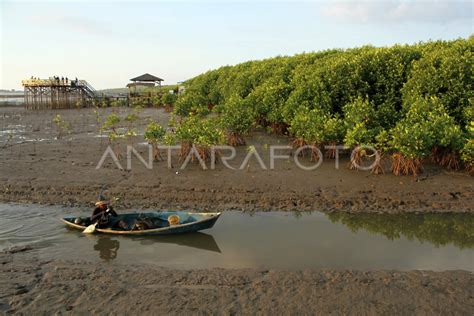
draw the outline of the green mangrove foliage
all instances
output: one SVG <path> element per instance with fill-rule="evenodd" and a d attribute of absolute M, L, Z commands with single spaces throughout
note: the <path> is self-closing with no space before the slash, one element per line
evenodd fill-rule
<path fill-rule="evenodd" d="M 295 137 L 293 144 L 294 147 L 307 146 L 313 146 L 307 151 L 310 151 L 312 159 L 317 160 L 320 152 L 314 148 L 325 144 L 334 145 L 341 141 L 344 134 L 344 126 L 340 118 L 333 116 L 327 111 L 317 108 L 309 109 L 303 106 L 296 114 L 291 122 L 289 129 L 290 133 Z M 304 154 L 305 150 L 300 152 Z"/>
<path fill-rule="evenodd" d="M 392 147 L 396 152 L 394 155 L 393 173 L 398 174 L 402 173 L 406 174 L 411 173 L 416 175 L 421 170 L 421 159 L 430 156 L 433 150 L 441 148 L 458 153 L 463 146 L 464 140 L 463 134 L 460 127 L 456 124 L 454 118 L 449 116 L 441 100 L 436 97 L 427 97 L 418 99 L 413 103 L 405 117 L 398 122 L 391 132 L 392 138 L 391 143 Z M 441 158 L 442 164 L 454 169 L 458 160 L 455 155 L 448 155 Z"/>
<path fill-rule="evenodd" d="M 344 50 L 333 50 L 253 61 L 209 71 L 187 81 L 185 93 L 176 100 L 173 112 L 187 122 L 188 116 L 207 122 L 202 118 L 218 116 L 215 127 L 225 133 L 230 143 L 235 145 L 244 144 L 243 137 L 253 127 L 261 126 L 278 133 L 288 134 L 296 139 L 296 143 L 320 146 L 336 143 L 344 144 L 352 148 L 363 145 L 373 145 L 379 153 L 392 158 L 392 169 L 395 174 L 416 174 L 421 171 L 423 162 L 429 159 L 451 169 L 458 169 L 463 165 L 472 171 L 472 134 L 468 131 L 474 120 L 474 109 L 472 53 L 474 49 L 474 35 L 469 38 L 450 41 L 440 41 L 380 48 L 369 46 Z M 377 171 L 383 171 L 380 165 L 376 166 Z"/>
<path fill-rule="evenodd" d="M 346 133 L 345 131 L 344 142 L 345 144 L 352 147 L 362 145 L 371 145 L 375 143 L 375 138 L 379 132 L 380 128 L 381 128 L 377 119 L 375 108 L 370 104 L 368 100 L 361 97 L 359 97 L 352 102 L 346 104 L 343 108 L 344 119 L 343 123 L 345 127 Z"/>
<path fill-rule="evenodd" d="M 469 126 L 468 129 L 468 140 L 461 151 L 461 158 L 462 160 L 470 171 L 472 173 L 474 173 L 474 121 L 471 121 Z"/>
<path fill-rule="evenodd" d="M 161 141 L 163 141 L 166 134 L 166 129 L 157 123 L 152 121 L 147 125 L 144 133 L 144 137 L 153 148 L 153 154 L 154 160 L 162 159 L 161 158 L 160 152 L 157 144 Z"/>
<path fill-rule="evenodd" d="M 375 107 L 369 103 L 368 98 L 359 97 L 352 102 L 348 103 L 343 107 L 344 119 L 344 125 L 346 130 L 344 138 L 344 143 L 349 147 L 355 149 L 360 146 L 368 146 L 378 147 L 377 144 L 376 138 L 383 130 L 379 123 Z M 356 169 L 361 163 L 362 159 L 368 155 L 366 151 L 360 147 L 354 153 L 351 157 L 350 169 Z M 373 171 L 375 173 L 384 172 L 379 162 L 378 161 Z M 379 154 L 381 154 L 381 150 L 379 148 Z"/>
<path fill-rule="evenodd" d="M 175 93 L 164 93 L 161 97 L 161 104 L 163 104 L 168 111 L 172 111 L 171 110 L 174 106 L 177 100 L 177 94 Z"/>
<path fill-rule="evenodd" d="M 104 130 L 108 136 L 109 144 L 113 146 L 115 154 L 119 160 L 121 156 L 120 151 L 120 143 L 122 139 L 127 140 L 131 145 L 133 140 L 137 135 L 136 124 L 141 120 L 140 114 L 142 110 L 141 106 L 136 106 L 127 112 L 124 117 L 120 117 L 116 109 L 112 111 L 109 115 L 105 117 L 105 120 L 102 119 L 98 110 L 94 111 L 98 123 L 104 122 L 100 128 L 101 135 Z"/>
<path fill-rule="evenodd" d="M 120 126 L 121 120 L 117 113 L 113 112 L 107 116 L 104 123 L 100 129 L 106 131 L 108 136 L 109 144 L 114 146 L 114 153 L 119 160 L 121 156 L 120 151 L 120 140 L 123 136 L 120 130 Z"/>
<path fill-rule="evenodd" d="M 196 115 L 190 115 L 182 120 L 176 128 L 175 135 L 174 137 L 168 136 L 168 142 L 175 140 L 181 142 L 181 150 L 180 155 L 182 159 L 186 158 L 189 155 L 192 148 L 196 149 L 201 159 L 204 161 L 210 158 L 211 153 L 210 148 L 215 145 L 224 144 L 225 134 L 219 126 L 218 119 L 214 117 L 206 118 Z M 192 155 L 194 162 L 195 155 Z"/>
<path fill-rule="evenodd" d="M 237 94 L 232 96 L 224 103 L 218 106 L 214 110 L 215 112 L 220 114 L 219 117 L 220 118 L 219 123 L 220 127 L 226 132 L 228 144 L 234 146 L 241 145 L 245 145 L 245 141 L 243 137 L 250 129 L 254 125 L 256 116 L 255 109 L 246 103 L 249 103 Z"/>
<path fill-rule="evenodd" d="M 57 114 L 52 120 L 52 121 L 56 127 L 57 133 L 57 137 L 55 138 L 59 139 L 63 137 L 65 133 L 70 133 L 71 129 L 70 123 L 64 120 L 61 116 L 62 115 Z"/>
<path fill-rule="evenodd" d="M 418 62 L 414 64 L 409 78 L 402 90 L 403 94 L 404 106 L 410 107 L 419 97 L 436 96 L 444 106 L 449 115 L 453 117 L 458 125 L 464 126 L 470 121 L 474 120 L 474 92 L 472 66 L 474 36 L 468 40 L 460 40 L 452 42 L 436 42 L 430 45 L 425 46 L 423 57 Z"/>

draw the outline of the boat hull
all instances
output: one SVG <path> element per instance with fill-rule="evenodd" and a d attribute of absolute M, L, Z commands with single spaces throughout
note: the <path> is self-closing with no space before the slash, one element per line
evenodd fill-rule
<path fill-rule="evenodd" d="M 168 212 L 133 213 L 119 214 L 116 220 L 122 220 L 133 225 L 133 222 L 139 219 L 151 219 L 158 224 L 156 228 L 140 230 L 131 229 L 127 230 L 112 228 L 97 228 L 95 232 L 99 233 L 119 235 L 164 235 L 190 233 L 212 228 L 222 213 L 198 213 L 182 212 L 178 211 L 174 212 Z M 61 220 L 69 227 L 80 230 L 83 230 L 88 226 L 84 224 L 74 224 L 76 217 L 66 217 Z M 170 226 L 167 219 L 170 215 L 178 215 L 180 218 L 180 224 Z M 90 218 L 85 218 L 84 221 L 86 221 Z"/>

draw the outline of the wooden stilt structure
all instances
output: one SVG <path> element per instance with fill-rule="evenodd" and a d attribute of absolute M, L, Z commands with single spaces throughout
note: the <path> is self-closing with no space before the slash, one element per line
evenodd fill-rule
<path fill-rule="evenodd" d="M 161 97 L 163 91 L 161 91 L 161 82 L 165 80 L 147 73 L 140 76 L 130 79 L 133 82 L 126 85 L 129 90 L 128 97 L 129 105 L 137 103 L 145 104 L 147 106 L 153 106 L 154 100 Z M 145 89 L 150 88 L 152 89 Z"/>
<path fill-rule="evenodd" d="M 25 105 L 27 109 L 32 109 L 36 110 L 41 109 L 65 109 L 92 106 L 92 100 L 100 98 L 98 94 L 94 88 L 84 80 L 71 80 L 56 78 L 51 78 L 49 79 L 33 79 L 23 80 L 22 84 L 24 88 Z"/>

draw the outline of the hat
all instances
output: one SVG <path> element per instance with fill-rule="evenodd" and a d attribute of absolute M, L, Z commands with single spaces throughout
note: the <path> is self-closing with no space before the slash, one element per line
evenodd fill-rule
<path fill-rule="evenodd" d="M 101 205 L 108 204 L 108 200 L 107 197 L 109 193 L 108 190 L 103 190 L 99 195 L 98 200 L 95 204 L 95 206 L 99 206 Z"/>

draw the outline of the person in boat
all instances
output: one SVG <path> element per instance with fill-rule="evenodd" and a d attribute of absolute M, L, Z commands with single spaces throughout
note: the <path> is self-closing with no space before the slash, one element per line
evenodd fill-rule
<path fill-rule="evenodd" d="M 92 224 L 98 222 L 97 228 L 109 228 L 113 227 L 117 220 L 114 220 L 118 215 L 113 208 L 107 201 L 103 199 L 99 199 L 99 201 L 95 203 L 95 208 L 90 219 Z"/>

